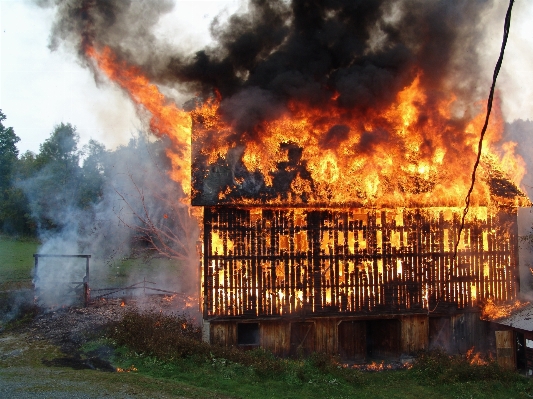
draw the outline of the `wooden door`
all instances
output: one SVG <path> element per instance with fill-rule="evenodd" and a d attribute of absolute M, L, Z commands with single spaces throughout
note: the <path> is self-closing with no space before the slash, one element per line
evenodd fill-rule
<path fill-rule="evenodd" d="M 342 360 L 349 361 L 365 361 L 367 351 L 366 344 L 366 321 L 342 321 L 338 326 L 338 353 Z"/>
<path fill-rule="evenodd" d="M 313 322 L 291 322 L 290 343 L 290 356 L 305 356 L 315 351 L 315 330 Z"/>
<path fill-rule="evenodd" d="M 495 331 L 496 337 L 497 363 L 501 366 L 510 369 L 514 369 L 516 366 L 516 357 L 514 341 L 514 333 L 511 329 L 506 331 Z"/>

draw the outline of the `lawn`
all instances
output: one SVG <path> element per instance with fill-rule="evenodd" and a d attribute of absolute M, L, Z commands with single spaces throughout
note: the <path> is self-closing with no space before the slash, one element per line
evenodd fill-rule
<path fill-rule="evenodd" d="M 0 236 L 0 291 L 23 288 L 27 288 L 31 287 L 32 273 L 34 262 L 33 254 L 37 251 L 39 244 L 36 240 L 19 240 L 3 236 Z"/>

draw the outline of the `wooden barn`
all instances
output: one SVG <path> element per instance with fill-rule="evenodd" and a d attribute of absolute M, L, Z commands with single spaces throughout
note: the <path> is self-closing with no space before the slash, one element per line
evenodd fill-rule
<path fill-rule="evenodd" d="M 471 208 L 471 216 L 465 224 L 455 259 L 454 251 L 461 219 L 462 208 L 391 209 L 257 208 L 219 206 L 204 208 L 203 313 L 211 342 L 231 346 L 262 347 L 282 356 L 302 354 L 317 351 L 338 355 L 346 361 L 362 361 L 369 358 L 388 358 L 439 347 L 451 352 L 466 352 L 471 346 L 481 350 L 495 347 L 491 324 L 480 319 L 480 308 L 489 298 L 498 304 L 516 301 L 519 292 L 517 214 L 515 208 L 505 207 L 493 212 L 487 207 Z"/>
<path fill-rule="evenodd" d="M 393 358 L 439 347 L 451 353 L 464 353 L 473 347 L 481 351 L 495 348 L 494 325 L 480 319 L 481 309 L 488 300 L 497 305 L 513 302 L 518 298 L 520 289 L 517 209 L 530 203 L 522 192 L 488 161 L 483 163 L 471 206 L 463 224 L 465 188 L 459 185 L 470 181 L 470 171 L 464 179 L 452 179 L 465 171 L 445 171 L 441 164 L 424 167 L 413 162 L 400 168 L 389 168 L 369 156 L 364 167 L 354 172 L 354 166 L 320 148 L 311 140 L 301 140 L 305 145 L 288 141 L 275 130 L 262 145 L 254 142 L 231 144 L 232 127 L 219 126 L 215 114 L 193 114 L 192 160 L 192 204 L 203 208 L 202 303 L 205 339 L 213 343 L 244 348 L 261 347 L 281 356 L 293 356 L 318 351 L 339 356 L 348 362 Z M 291 134 L 308 130 L 292 127 Z M 397 161 L 406 163 L 406 158 L 400 156 Z"/>

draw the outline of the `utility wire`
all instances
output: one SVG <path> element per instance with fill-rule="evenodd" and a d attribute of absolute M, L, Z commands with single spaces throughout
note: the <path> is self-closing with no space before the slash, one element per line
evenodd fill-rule
<path fill-rule="evenodd" d="M 472 174 L 471 185 L 465 199 L 465 207 L 463 211 L 462 219 L 454 251 L 454 260 L 457 260 L 457 251 L 462 232 L 464 229 L 465 219 L 468 213 L 470 204 L 470 198 L 474 187 L 476 176 L 476 171 L 480 162 L 484 137 L 487 129 L 492 106 L 496 82 L 502 63 L 509 32 L 511 19 L 511 10 L 515 0 L 510 0 L 505 19 L 503 39 L 499 57 L 494 70 L 493 78 L 487 105 L 487 111 L 484 125 L 481 131 L 480 139 L 478 145 L 478 149 L 477 158 L 473 168 Z"/>

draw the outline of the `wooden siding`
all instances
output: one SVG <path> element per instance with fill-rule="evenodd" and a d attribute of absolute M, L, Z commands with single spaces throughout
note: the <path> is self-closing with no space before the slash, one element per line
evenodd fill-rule
<path fill-rule="evenodd" d="M 260 321 L 260 343 L 261 347 L 270 351 L 276 355 L 284 357 L 289 354 L 290 342 L 290 323 L 281 323 L 274 321 Z"/>
<path fill-rule="evenodd" d="M 367 338 L 367 328 L 366 321 L 349 320 L 347 321 L 340 321 L 337 327 L 338 334 L 337 337 L 338 347 L 337 354 L 340 356 L 341 360 L 348 361 L 354 361 L 359 362 L 365 360 L 367 356 L 367 348 L 366 344 Z"/>
<path fill-rule="evenodd" d="M 529 376 L 533 376 L 533 332 L 524 332 L 525 350 L 526 363 L 527 373 Z"/>
<path fill-rule="evenodd" d="M 234 323 L 229 323 L 210 323 L 210 332 L 211 342 L 216 344 L 228 347 L 237 345 L 237 324 L 233 322 Z"/>
<path fill-rule="evenodd" d="M 259 324 L 259 346 L 279 356 L 296 356 L 300 354 L 306 355 L 315 351 L 339 356 L 346 361 L 362 361 L 370 357 L 392 357 L 404 354 L 415 354 L 420 351 L 440 348 L 450 353 L 465 353 L 472 348 L 478 351 L 496 350 L 495 343 L 494 326 L 479 319 L 479 313 L 469 313 L 454 316 L 432 317 L 425 315 L 403 315 L 385 319 L 373 318 L 354 318 L 330 317 L 299 319 L 293 320 L 281 318 L 273 320 L 263 320 L 251 319 L 239 321 L 231 320 L 212 320 L 209 324 L 211 342 L 225 346 L 238 346 L 238 323 L 250 322 Z M 531 357 L 531 365 L 533 370 L 533 348 L 529 348 L 526 355 Z"/>
<path fill-rule="evenodd" d="M 429 321 L 427 315 L 414 315 L 412 316 L 405 316 L 401 318 L 401 352 L 405 354 L 414 354 L 420 351 L 426 351 L 429 347 Z"/>
<path fill-rule="evenodd" d="M 497 356 L 497 363 L 502 367 L 510 369 L 514 369 L 516 366 L 516 352 L 514 331 L 510 330 L 504 331 L 495 331 L 496 342 Z"/>
<path fill-rule="evenodd" d="M 487 207 L 476 209 L 482 216 L 466 221 L 455 259 L 454 248 L 460 224 L 462 209 L 336 209 L 278 209 L 207 207 L 204 213 L 203 289 L 204 301 L 204 318 L 244 316 L 272 316 L 281 317 L 335 315 L 395 314 L 416 313 L 423 311 L 443 313 L 477 309 L 488 297 L 499 303 L 516 300 L 519 285 L 517 258 L 518 242 L 515 210 L 501 211 L 491 215 Z"/>

